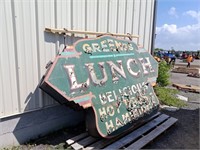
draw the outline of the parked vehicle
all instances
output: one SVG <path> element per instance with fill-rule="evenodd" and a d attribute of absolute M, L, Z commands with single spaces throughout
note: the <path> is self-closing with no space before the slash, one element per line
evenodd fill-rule
<path fill-rule="evenodd" d="M 171 64 L 173 62 L 174 65 L 176 59 L 175 55 L 169 52 L 164 54 L 164 58 L 167 63 L 167 64 Z"/>
<path fill-rule="evenodd" d="M 187 59 L 188 55 L 187 53 L 183 52 L 182 57 L 182 59 Z"/>

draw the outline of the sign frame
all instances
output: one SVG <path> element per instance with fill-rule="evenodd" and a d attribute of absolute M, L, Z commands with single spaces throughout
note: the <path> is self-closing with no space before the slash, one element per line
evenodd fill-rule
<path fill-rule="evenodd" d="M 74 49 L 68 50 L 57 56 L 54 62 L 48 71 L 44 79 L 41 84 L 41 89 L 45 91 L 61 104 L 66 104 L 78 110 L 81 109 L 88 109 L 87 117 L 91 119 L 86 119 L 88 128 L 90 133 L 95 136 L 99 136 L 106 138 L 111 138 L 116 136 L 120 134 L 125 130 L 131 128 L 133 124 L 137 124 L 143 120 L 147 117 L 151 116 L 157 112 L 159 107 L 159 103 L 151 86 L 151 84 L 156 82 L 157 72 L 157 66 L 155 68 L 155 72 L 152 77 L 149 78 L 144 74 L 146 66 L 150 68 L 148 72 L 151 72 L 151 66 L 147 66 L 148 61 L 154 61 L 155 65 L 158 65 L 157 63 L 149 53 L 142 48 L 138 48 L 134 42 L 126 40 L 115 38 L 111 36 L 104 36 L 94 39 L 82 39 L 78 41 L 73 45 Z M 124 48 L 123 43 L 124 41 L 128 45 L 129 43 L 134 44 L 133 52 L 134 51 L 143 56 L 145 59 L 141 59 L 141 64 L 140 69 L 143 68 L 143 72 L 142 77 L 145 78 L 144 86 L 148 88 L 148 91 L 151 91 L 152 95 L 153 95 L 156 102 L 155 106 L 153 105 L 150 113 L 145 114 L 144 116 L 140 117 L 133 121 L 128 122 L 127 124 L 123 123 L 124 125 L 117 128 L 109 133 L 102 130 L 101 126 L 98 122 L 102 121 L 99 115 L 100 111 L 97 114 L 97 109 L 94 105 L 99 105 L 99 103 L 94 103 L 93 99 L 97 97 L 97 95 L 94 95 L 90 90 L 87 94 L 81 95 L 79 91 L 79 96 L 73 97 L 66 95 L 66 92 L 61 90 L 54 85 L 49 81 L 54 70 L 57 66 L 60 60 L 65 59 L 81 59 L 82 55 L 90 56 L 90 58 L 100 59 L 101 58 L 110 56 L 109 60 L 116 57 L 125 57 L 127 56 L 131 58 L 132 53 L 128 53 L 123 49 L 130 49 L 130 47 Z M 110 46 L 108 52 L 110 55 L 99 55 L 100 49 L 96 49 L 97 55 L 92 55 L 96 47 L 90 48 L 93 46 L 88 46 L 89 48 L 83 50 L 79 47 L 80 43 L 88 43 L 88 41 L 100 41 L 100 43 L 105 39 L 110 39 L 118 41 L 123 41 L 119 48 L 120 48 L 124 51 L 122 53 L 118 53 L 118 43 L 115 43 L 116 50 L 111 55 Z M 121 76 L 125 76 L 123 73 L 123 67 L 118 66 L 110 61 L 106 61 L 107 65 L 110 65 L 111 73 L 113 74 L 118 69 L 117 73 Z M 66 65 L 68 72 L 68 77 L 70 77 L 70 73 L 76 74 L 75 73 L 73 66 Z M 128 103 L 131 103 L 129 99 L 123 99 L 123 106 L 128 106 Z M 74 80 L 70 79 L 71 83 L 77 81 L 75 75 L 73 75 L 72 79 Z M 142 55 L 149 55 L 151 58 L 151 60 L 144 60 L 147 59 Z M 138 100 L 145 96 L 139 93 Z M 91 125 L 89 124 L 92 119 L 94 123 Z M 75 83 L 76 87 L 80 87 L 78 83 Z M 88 64 L 85 68 L 91 69 Z M 135 71 L 132 70 L 132 72 L 136 77 Z M 106 47 L 104 42 L 101 46 Z M 116 68 L 112 70 L 113 65 Z M 90 72 L 90 81 L 92 76 Z M 73 85 L 71 85 L 71 89 L 73 89 Z M 85 86 L 86 81 L 83 85 L 81 86 Z M 86 84 L 86 89 L 88 85 L 90 84 Z M 126 97 L 124 95 L 120 97 Z M 129 102 L 124 102 L 125 100 Z M 129 68 L 131 67 L 127 65 Z M 108 47 L 108 42 L 107 45 Z M 62 65 L 62 60 L 61 63 Z M 113 76 L 112 79 L 113 81 Z M 93 81 L 94 83 L 94 78 Z M 104 84 L 100 85 L 101 86 Z"/>

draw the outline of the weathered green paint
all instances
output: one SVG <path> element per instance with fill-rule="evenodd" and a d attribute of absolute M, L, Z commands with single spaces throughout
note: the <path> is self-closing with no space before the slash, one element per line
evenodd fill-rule
<path fill-rule="evenodd" d="M 92 107 L 95 115 L 95 122 L 90 122 L 95 124 L 98 132 L 103 137 L 111 137 L 119 134 L 134 124 L 131 123 L 136 123 L 147 116 L 151 115 L 157 111 L 159 103 L 151 85 L 152 82 L 155 82 L 157 75 L 158 64 L 150 54 L 143 49 L 139 49 L 134 42 L 118 39 L 108 36 L 104 36 L 96 39 L 89 39 L 81 40 L 74 44 L 74 50 L 64 52 L 56 58 L 53 65 L 49 71 L 42 85 L 42 88 L 59 101 L 59 99 L 65 99 L 70 103 L 74 103 L 84 108 Z"/>

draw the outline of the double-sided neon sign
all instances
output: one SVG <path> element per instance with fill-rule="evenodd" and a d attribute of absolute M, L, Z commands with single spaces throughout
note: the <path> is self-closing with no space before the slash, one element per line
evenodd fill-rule
<path fill-rule="evenodd" d="M 77 41 L 74 45 L 74 50 L 66 51 L 57 57 L 47 74 L 41 86 L 41 88 L 52 96 L 58 101 L 62 103 L 65 102 L 75 108 L 80 107 L 86 109 L 92 109 L 88 112 L 94 115 L 91 123 L 88 119 L 88 124 L 93 124 L 98 135 L 105 137 L 113 137 L 123 132 L 134 125 L 133 124 L 153 114 L 157 111 L 159 103 L 151 85 L 151 83 L 156 82 L 158 64 L 150 54 L 143 49 L 139 49 L 134 42 L 115 38 L 110 36 L 105 36 L 95 39 L 86 39 Z M 89 127 L 89 132 L 96 135 L 93 127 Z"/>

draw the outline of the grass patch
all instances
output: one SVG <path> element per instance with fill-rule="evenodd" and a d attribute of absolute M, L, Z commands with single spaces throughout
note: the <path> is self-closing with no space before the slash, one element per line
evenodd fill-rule
<path fill-rule="evenodd" d="M 164 104 L 169 106 L 182 107 L 188 105 L 185 102 L 178 99 L 177 99 L 175 95 L 178 93 L 178 90 L 174 89 L 171 89 L 163 87 L 156 86 L 154 89 L 155 89 L 155 92 L 157 96 L 160 101 L 161 104 Z"/>

